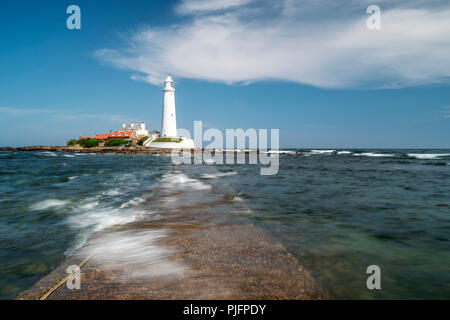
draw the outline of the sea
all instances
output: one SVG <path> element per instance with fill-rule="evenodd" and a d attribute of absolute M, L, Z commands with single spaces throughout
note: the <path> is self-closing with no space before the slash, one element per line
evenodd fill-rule
<path fill-rule="evenodd" d="M 281 243 L 334 299 L 450 299 L 450 150 L 360 149 L 317 150 L 305 149 L 285 149 L 271 156 L 279 156 L 279 172 L 275 175 L 261 175 L 258 164 L 217 164 L 212 161 L 202 164 L 174 164 L 170 156 L 161 154 L 116 154 L 29 152 L 0 152 L 0 299 L 12 299 L 35 283 L 80 249 L 91 237 L 128 224 L 155 223 L 170 212 L 178 214 L 172 224 L 182 223 L 196 215 L 202 223 L 215 224 L 235 222 L 252 225 L 265 230 L 272 238 Z M 366 283 L 368 277 L 367 268 L 372 265 L 379 266 L 381 274 L 381 289 L 369 290 Z"/>

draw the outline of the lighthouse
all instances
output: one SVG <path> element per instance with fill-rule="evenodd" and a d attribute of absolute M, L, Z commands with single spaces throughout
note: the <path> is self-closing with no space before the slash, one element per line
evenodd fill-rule
<path fill-rule="evenodd" d="M 175 106 L 175 90 L 173 86 L 173 82 L 172 77 L 168 76 L 165 81 L 163 92 L 163 99 L 162 122 L 162 127 L 161 125 L 162 130 L 161 135 L 163 138 L 168 137 L 177 137 L 176 115 Z"/>
<path fill-rule="evenodd" d="M 187 137 L 178 137 L 177 134 L 176 115 L 175 106 L 175 97 L 174 95 L 175 91 L 172 78 L 169 75 L 164 82 L 163 95 L 162 118 L 161 133 L 161 137 L 166 139 L 155 138 L 151 140 L 150 138 L 144 146 L 156 148 L 181 149 L 194 149 L 195 145 L 193 140 Z"/>

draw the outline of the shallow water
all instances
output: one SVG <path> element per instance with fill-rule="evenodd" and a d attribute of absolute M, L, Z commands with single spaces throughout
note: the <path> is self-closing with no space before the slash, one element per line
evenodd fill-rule
<path fill-rule="evenodd" d="M 116 155 L 0 152 L 0 298 L 11 298 L 32 285 L 78 249 L 91 237 L 128 224 L 151 224 L 169 213 L 181 224 L 193 213 L 211 224 L 232 222 L 251 223 L 266 229 L 298 259 L 335 298 L 366 298 L 370 299 L 401 298 L 450 298 L 450 150 L 288 150 L 280 153 L 280 170 L 276 176 L 260 176 L 258 165 L 173 165 L 168 155 Z M 373 264 L 380 265 L 382 274 L 382 291 L 369 291 L 366 287 L 366 267 Z M 162 254 L 161 247 L 149 252 L 136 248 L 141 262 Z M 129 238 L 121 239 L 123 245 L 130 246 Z"/>

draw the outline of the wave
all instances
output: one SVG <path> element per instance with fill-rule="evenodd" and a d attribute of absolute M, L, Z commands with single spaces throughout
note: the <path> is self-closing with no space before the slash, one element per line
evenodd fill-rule
<path fill-rule="evenodd" d="M 265 153 L 272 154 L 296 154 L 296 151 L 288 150 L 270 150 Z"/>
<path fill-rule="evenodd" d="M 311 150 L 310 152 L 306 152 L 302 153 L 304 156 L 319 155 L 332 155 L 336 154 L 336 150 Z"/>
<path fill-rule="evenodd" d="M 352 152 L 350 151 L 338 151 L 337 154 L 339 155 L 343 155 L 352 154 Z"/>
<path fill-rule="evenodd" d="M 210 173 L 212 174 L 205 173 L 200 176 L 200 178 L 205 179 L 214 179 L 227 176 L 235 175 L 238 173 L 234 171 L 230 171 L 232 172 L 224 172 Z"/>
<path fill-rule="evenodd" d="M 62 156 L 72 158 L 76 156 L 74 155 L 73 155 L 69 154 L 71 155 L 67 154 Z"/>
<path fill-rule="evenodd" d="M 196 179 L 193 179 L 182 173 L 178 171 L 174 171 L 167 173 L 163 176 L 161 180 L 163 183 L 163 187 L 167 189 L 188 189 L 186 188 L 197 190 L 203 190 L 210 189 L 211 186 L 200 181 Z"/>
<path fill-rule="evenodd" d="M 46 152 L 40 152 L 41 155 L 49 156 L 53 157 L 55 157 L 58 155 L 54 152 L 44 151 Z"/>
<path fill-rule="evenodd" d="M 409 153 L 408 156 L 412 158 L 421 159 L 437 159 L 441 157 L 446 157 L 450 156 L 450 154 L 423 154 L 413 153 Z"/>
<path fill-rule="evenodd" d="M 101 195 L 112 196 L 116 196 L 121 194 L 118 189 L 112 189 L 105 191 L 101 193 Z"/>
<path fill-rule="evenodd" d="M 395 156 L 394 154 L 390 154 L 376 153 L 357 153 L 353 155 L 355 156 L 359 156 L 376 157 L 390 157 Z"/>
<path fill-rule="evenodd" d="M 61 207 L 65 206 L 70 202 L 65 200 L 51 199 L 47 199 L 49 200 L 44 200 L 34 204 L 31 206 L 31 210 L 37 211 L 40 210 L 44 210 L 48 209 Z"/>
<path fill-rule="evenodd" d="M 124 203 L 120 206 L 121 209 L 124 208 L 132 206 L 135 206 L 140 204 L 144 202 L 145 202 L 145 200 L 144 198 L 136 197 Z"/>
<path fill-rule="evenodd" d="M 203 160 L 204 163 L 209 165 L 217 163 L 216 162 L 216 160 L 208 157 L 204 157 Z"/>

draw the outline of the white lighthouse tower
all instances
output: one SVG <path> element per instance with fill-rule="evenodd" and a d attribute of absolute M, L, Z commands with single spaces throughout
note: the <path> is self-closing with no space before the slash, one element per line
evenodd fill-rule
<path fill-rule="evenodd" d="M 163 138 L 168 137 L 177 137 L 176 115 L 175 106 L 175 90 L 173 86 L 173 82 L 172 77 L 168 76 L 165 81 L 165 85 L 163 89 L 163 100 L 162 123 L 162 130 L 161 135 Z"/>
<path fill-rule="evenodd" d="M 163 90 L 163 104 L 162 117 L 161 134 L 161 138 L 171 138 L 169 139 L 163 139 L 163 141 L 160 139 L 156 139 L 152 140 L 148 139 L 150 141 L 144 145 L 148 147 L 159 148 L 182 149 L 194 149 L 195 147 L 194 141 L 192 139 L 184 137 L 177 137 L 176 113 L 175 108 L 175 95 L 174 97 L 175 90 L 173 86 L 173 79 L 169 76 L 165 79 L 165 84 Z"/>

